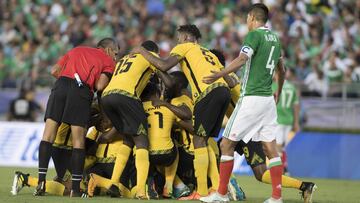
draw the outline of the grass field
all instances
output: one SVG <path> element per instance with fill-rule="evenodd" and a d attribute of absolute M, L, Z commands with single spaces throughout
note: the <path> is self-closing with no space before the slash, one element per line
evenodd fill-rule
<path fill-rule="evenodd" d="M 179 202 L 175 200 L 158 200 L 144 201 L 124 199 L 113 199 L 105 197 L 99 197 L 88 199 L 71 199 L 67 197 L 58 197 L 54 196 L 36 197 L 32 196 L 33 188 L 25 188 L 16 196 L 12 196 L 10 193 L 14 172 L 17 168 L 0 168 L 1 179 L 0 180 L 0 203 L 24 203 L 55 202 L 99 202 L 119 202 L 117 201 L 127 202 Z M 339 202 L 340 203 L 360 203 L 360 181 L 335 180 L 323 179 L 304 179 L 307 181 L 314 181 L 318 185 L 318 189 L 315 193 L 314 198 L 314 202 L 323 203 Z M 271 186 L 257 182 L 253 177 L 241 176 L 238 180 L 246 194 L 247 198 L 246 203 L 261 203 L 271 194 Z M 284 202 L 289 203 L 301 203 L 302 201 L 300 198 L 299 191 L 292 189 L 284 189 L 283 194 Z M 36 176 L 36 169 L 21 168 L 22 172 L 27 172 Z M 54 173 L 52 169 L 47 177 L 53 177 Z M 187 201 L 190 202 L 200 202 L 198 201 Z"/>

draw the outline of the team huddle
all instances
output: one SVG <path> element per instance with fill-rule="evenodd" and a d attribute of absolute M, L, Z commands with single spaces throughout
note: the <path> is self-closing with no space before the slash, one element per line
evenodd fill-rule
<path fill-rule="evenodd" d="M 268 18 L 268 8 L 263 4 L 254 4 L 249 10 L 247 21 L 249 32 L 246 37 L 239 55 L 225 69 L 225 59 L 221 51 L 208 49 L 198 44 L 202 34 L 195 25 L 181 25 L 178 29 L 178 43 L 166 58 L 160 58 L 158 44 L 149 40 L 144 42 L 122 58 L 117 60 L 118 44 L 111 38 L 105 38 L 98 43 L 97 48 L 80 46 L 74 48 L 60 58 L 52 70 L 52 75 L 57 78 L 48 100 L 45 116 L 45 130 L 39 148 L 39 178 L 17 171 L 15 175 L 12 192 L 15 196 L 24 186 L 36 187 L 34 196 L 42 196 L 46 193 L 55 195 L 77 197 L 88 197 L 105 196 L 144 199 L 172 198 L 182 200 L 199 200 L 203 202 L 228 202 L 232 200 L 245 200 L 245 194 L 231 176 L 234 163 L 234 151 L 244 155 L 257 180 L 272 185 L 272 196 L 264 202 L 283 202 L 280 188 L 285 187 L 301 190 L 304 202 L 311 202 L 313 192 L 316 187 L 314 183 L 306 182 L 283 175 L 283 164 L 277 149 L 275 137 L 284 137 L 290 132 L 292 123 L 298 119 L 292 117 L 292 107 L 297 105 L 296 92 L 289 82 L 285 81 L 286 94 L 281 94 L 285 78 L 285 71 L 281 54 L 280 40 L 276 34 L 264 26 Z M 286 129 L 279 129 L 277 120 L 277 101 L 287 107 L 281 114 L 291 117 L 285 119 Z M 50 159 L 54 161 L 56 176 L 53 180 L 45 180 Z M 217 143 L 214 138 L 219 134 L 225 117 L 229 118 L 221 140 Z M 245 70 L 242 83 L 235 74 L 242 66 Z M 179 64 L 181 71 L 167 72 L 173 67 Z M 292 95 L 290 99 L 286 95 Z"/>

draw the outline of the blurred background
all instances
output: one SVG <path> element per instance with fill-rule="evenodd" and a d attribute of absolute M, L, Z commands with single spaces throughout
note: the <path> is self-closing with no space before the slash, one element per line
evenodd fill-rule
<path fill-rule="evenodd" d="M 126 54 L 133 47 L 148 39 L 154 40 L 161 47 L 161 56 L 166 56 L 176 43 L 176 29 L 178 25 L 189 23 L 197 24 L 202 33 L 201 44 L 208 48 L 215 48 L 223 51 L 228 62 L 237 56 L 247 31 L 246 20 L 246 12 L 250 5 L 261 1 L 250 0 L 115 0 L 9 0 L 0 2 L 0 121 L 0 134 L 0 144 L 8 144 L 15 133 L 26 134 L 20 130 L 15 132 L 14 128 L 24 129 L 28 124 L 20 126 L 7 123 L 4 121 L 34 121 L 41 122 L 49 92 L 54 80 L 50 75 L 50 69 L 60 56 L 73 47 L 80 45 L 94 46 L 102 37 L 115 37 L 120 44 L 120 55 Z M 360 179 L 360 159 L 349 161 L 349 154 L 359 154 L 360 132 L 360 0 L 262 0 L 270 9 L 270 20 L 267 25 L 280 36 L 287 67 L 295 70 L 295 82 L 301 93 L 301 118 L 302 129 L 288 147 L 290 173 L 301 176 Z M 314 164 L 321 169 L 314 171 L 305 167 Z M 307 157 L 302 163 L 294 165 L 303 156 Z M 28 131 L 30 141 L 33 131 Z M 41 135 L 41 129 L 35 132 Z M 34 139 L 29 143 L 35 143 Z"/>

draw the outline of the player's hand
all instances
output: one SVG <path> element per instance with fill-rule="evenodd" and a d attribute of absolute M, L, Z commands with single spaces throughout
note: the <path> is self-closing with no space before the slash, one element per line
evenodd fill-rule
<path fill-rule="evenodd" d="M 157 100 L 153 100 L 152 103 L 153 106 L 157 107 L 164 106 L 166 102 L 162 100 L 158 99 Z"/>
<path fill-rule="evenodd" d="M 209 84 L 213 83 L 214 82 L 220 78 L 223 77 L 221 73 L 221 72 L 216 71 L 212 71 L 210 72 L 214 74 L 212 74 L 208 76 L 205 76 L 202 80 L 204 83 Z"/>
<path fill-rule="evenodd" d="M 277 104 L 279 100 L 280 93 L 277 91 L 276 91 L 273 96 L 274 96 L 275 103 Z"/>
<path fill-rule="evenodd" d="M 136 54 L 140 54 L 143 48 L 142 46 L 136 46 L 131 50 L 130 54 L 132 55 Z"/>

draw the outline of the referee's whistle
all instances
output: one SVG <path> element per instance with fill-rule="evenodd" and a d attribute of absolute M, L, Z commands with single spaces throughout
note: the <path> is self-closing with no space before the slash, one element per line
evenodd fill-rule
<path fill-rule="evenodd" d="M 77 83 L 78 87 L 82 87 L 83 85 L 83 84 L 77 72 L 76 74 L 75 72 L 74 76 Z"/>

